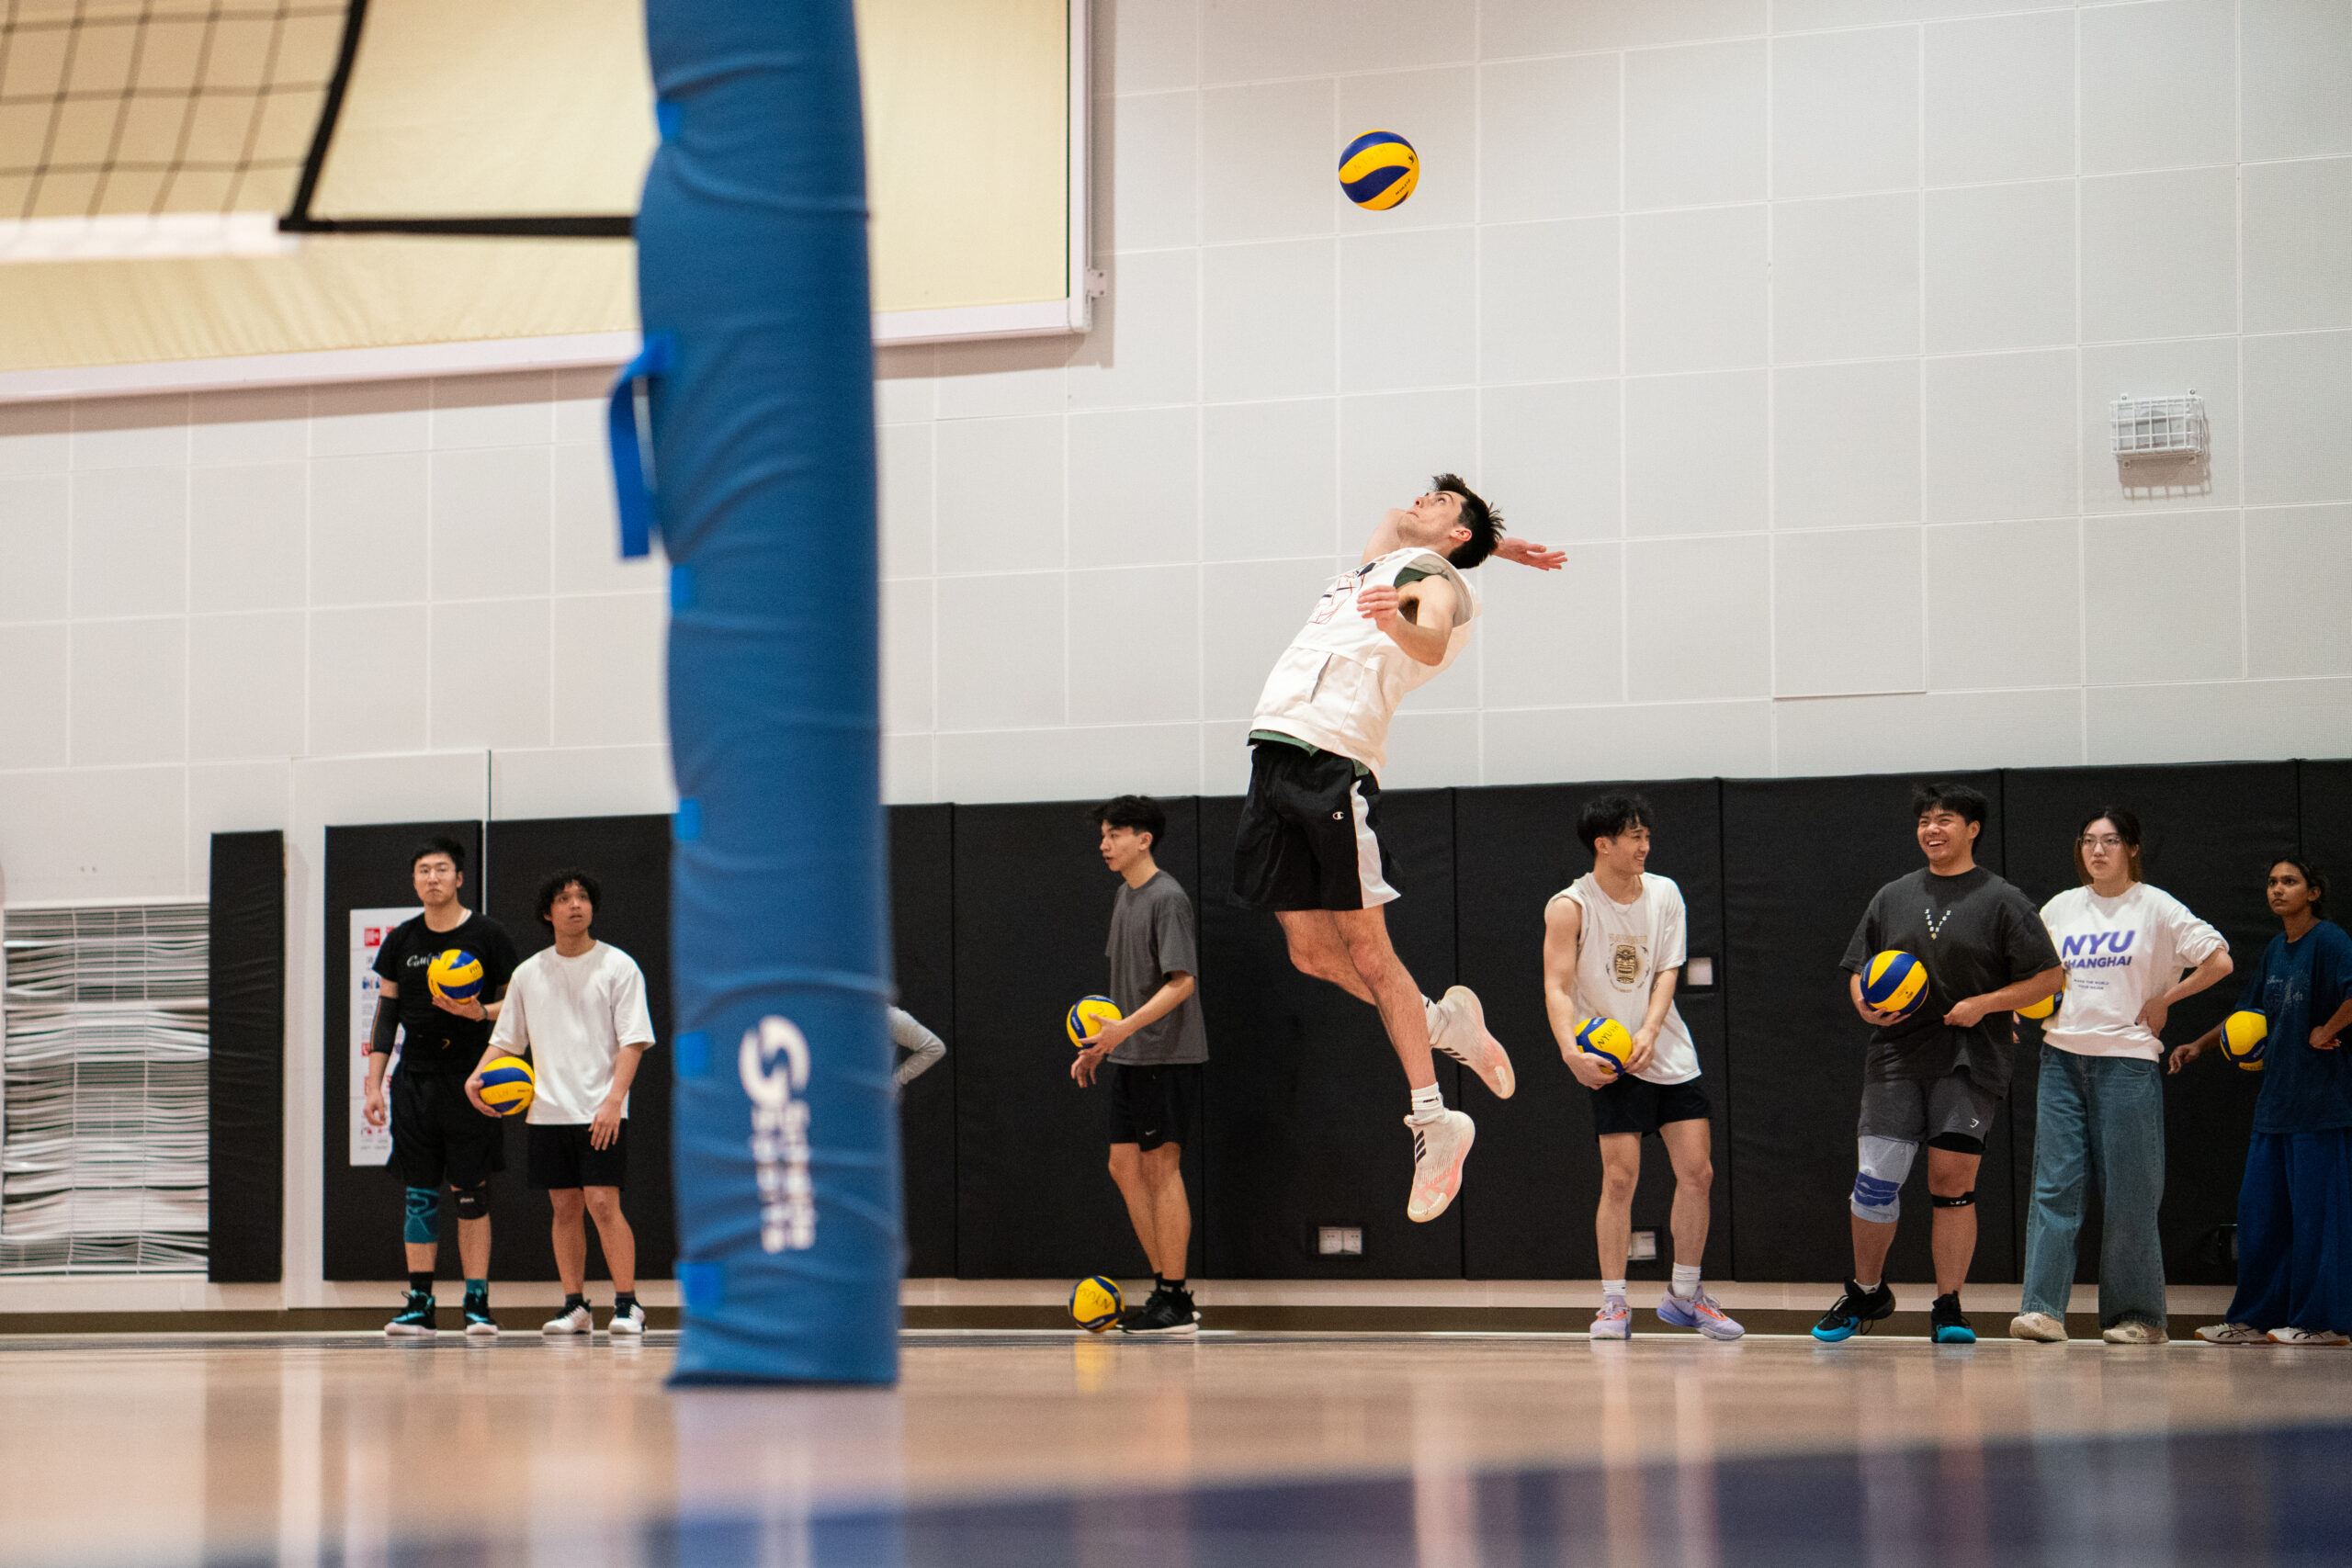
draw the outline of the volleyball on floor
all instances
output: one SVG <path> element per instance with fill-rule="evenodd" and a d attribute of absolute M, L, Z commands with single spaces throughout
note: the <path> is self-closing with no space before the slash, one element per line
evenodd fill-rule
<path fill-rule="evenodd" d="M 2048 1020 L 2053 1017 L 2064 998 L 2065 988 L 2063 976 L 2060 989 L 2050 996 L 2018 1010 L 2019 1016 L 2032 1020 Z"/>
<path fill-rule="evenodd" d="M 535 1078 L 529 1064 L 522 1058 L 509 1055 L 496 1058 L 481 1070 L 481 1098 L 505 1118 L 526 1112 L 535 1099 Z"/>
<path fill-rule="evenodd" d="M 1929 979 L 1924 965 L 1915 955 L 1891 949 L 1872 956 L 1862 977 L 1861 994 L 1864 1003 L 1876 1011 L 1906 1018 L 1926 1001 Z"/>
<path fill-rule="evenodd" d="M 1108 1278 L 1097 1276 L 1081 1280 L 1074 1288 L 1070 1302 L 1071 1315 L 1080 1327 L 1094 1333 L 1101 1333 L 1115 1324 L 1123 1309 L 1123 1296 L 1117 1284 Z"/>
<path fill-rule="evenodd" d="M 1072 1043 L 1083 1048 L 1087 1038 L 1100 1032 L 1102 1027 L 1122 1018 L 1122 1010 L 1111 998 L 1098 995 L 1084 998 L 1070 1008 L 1066 1018 L 1066 1028 Z"/>
<path fill-rule="evenodd" d="M 2264 1071 L 2268 1027 L 2267 1016 L 2259 1011 L 2237 1010 L 2229 1014 L 2222 1022 L 2221 1043 L 2224 1056 L 2242 1070 L 2258 1072 Z"/>
<path fill-rule="evenodd" d="M 475 998 L 481 989 L 484 975 L 481 959 L 462 950 L 451 949 L 443 952 L 432 960 L 427 969 L 427 984 L 435 994 L 450 1000 L 460 1001 Z"/>
<path fill-rule="evenodd" d="M 1580 1052 L 1606 1060 L 1616 1072 L 1623 1074 L 1635 1046 L 1632 1032 L 1616 1019 L 1604 1016 L 1589 1020 L 1575 1032 L 1574 1039 Z"/>
<path fill-rule="evenodd" d="M 1417 152 L 1404 138 L 1387 130 L 1374 130 L 1358 137 L 1344 149 L 1339 164 L 1339 177 L 1344 192 L 1358 206 L 1376 211 L 1396 208 L 1411 195 L 1417 185 L 1419 166 Z"/>

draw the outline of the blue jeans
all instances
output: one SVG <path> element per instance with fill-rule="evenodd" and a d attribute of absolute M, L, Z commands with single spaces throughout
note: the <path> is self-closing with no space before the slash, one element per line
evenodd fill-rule
<path fill-rule="evenodd" d="M 2086 1055 L 2042 1045 L 2037 1110 L 2035 1172 L 2026 1245 L 2022 1311 L 2064 1316 L 2075 1272 L 2075 1247 L 2090 1183 L 2095 1174 L 2103 1202 L 2103 1233 L 2099 1272 L 2099 1314 L 2102 1328 L 2136 1321 L 2161 1327 L 2165 1324 L 2165 1294 L 2158 1222 L 2165 1168 L 2161 1063 L 2132 1057 Z"/>

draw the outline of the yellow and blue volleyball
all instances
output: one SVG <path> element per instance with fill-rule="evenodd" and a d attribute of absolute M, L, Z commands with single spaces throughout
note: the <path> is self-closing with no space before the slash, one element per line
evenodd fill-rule
<path fill-rule="evenodd" d="M 1402 137 L 1388 130 L 1372 130 L 1350 142 L 1340 158 L 1339 177 L 1344 192 L 1354 204 L 1372 210 L 1391 209 L 1408 198 L 1417 186 L 1419 165 L 1416 150 Z"/>
<path fill-rule="evenodd" d="M 1864 1003 L 1879 1012 L 1907 1018 L 1926 1001 L 1928 990 L 1928 974 L 1917 957 L 1901 951 L 1892 950 L 1879 953 L 1871 958 L 1863 975 L 1861 991 Z"/>
<path fill-rule="evenodd" d="M 1082 998 L 1069 1009 L 1066 1018 L 1066 1028 L 1072 1043 L 1082 1048 L 1087 1038 L 1098 1032 L 1106 1024 L 1119 1020 L 1123 1015 L 1117 1004 L 1108 998 L 1097 995 Z"/>
<path fill-rule="evenodd" d="M 2252 1010 L 2236 1010 L 2228 1015 L 2222 1023 L 2221 1043 L 2224 1056 L 2242 1070 L 2257 1073 L 2264 1070 L 2268 1026 L 2266 1014 Z"/>
<path fill-rule="evenodd" d="M 535 1079 L 529 1063 L 511 1055 L 493 1059 L 481 1072 L 481 1097 L 504 1118 L 526 1112 L 535 1099 Z"/>
<path fill-rule="evenodd" d="M 443 952 L 432 960 L 427 969 L 427 984 L 435 994 L 452 1001 L 460 1001 L 475 998 L 483 987 L 484 972 L 481 960 L 471 953 L 454 948 Z"/>
<path fill-rule="evenodd" d="M 2019 1016 L 2030 1020 L 2047 1021 L 2052 1019 L 2064 998 L 2065 988 L 2062 971 L 2062 980 L 2060 989 L 2050 996 L 2018 1010 Z"/>
<path fill-rule="evenodd" d="M 1615 1073 L 1623 1073 L 1634 1048 L 1634 1033 L 1617 1020 L 1604 1015 L 1589 1020 L 1575 1032 L 1574 1040 L 1580 1052 L 1606 1060 Z"/>
<path fill-rule="evenodd" d="M 1124 1305 L 1122 1293 L 1117 1284 L 1106 1277 L 1095 1276 L 1082 1280 L 1074 1287 L 1070 1300 L 1070 1314 L 1080 1326 L 1093 1334 L 1102 1332 L 1116 1324 Z"/>

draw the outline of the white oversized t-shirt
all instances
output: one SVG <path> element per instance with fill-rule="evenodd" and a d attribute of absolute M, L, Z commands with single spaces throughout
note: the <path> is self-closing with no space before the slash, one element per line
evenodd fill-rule
<path fill-rule="evenodd" d="M 1632 904 L 1617 904 L 1589 873 L 1554 897 L 1573 898 L 1582 910 L 1576 980 L 1571 998 L 1582 1017 L 1609 1016 L 1636 1032 L 1646 1019 L 1654 977 L 1663 969 L 1682 967 L 1687 959 L 1685 905 L 1676 883 L 1654 873 L 1642 875 L 1642 892 Z M 1650 1064 L 1634 1076 L 1657 1084 L 1678 1084 L 1699 1077 L 1700 1068 L 1691 1037 L 1677 1009 L 1670 1005 L 1657 1038 Z"/>
<path fill-rule="evenodd" d="M 492 1041 L 510 1052 L 529 1048 L 537 1089 L 526 1120 L 533 1124 L 583 1124 L 592 1122 L 612 1087 L 615 1060 L 623 1045 L 653 1043 L 642 974 L 628 953 L 599 941 L 585 953 L 568 959 L 550 947 L 531 956 L 515 968 Z"/>
<path fill-rule="evenodd" d="M 2101 897 L 2086 886 L 2064 892 L 2044 904 L 2041 914 L 2067 973 L 2056 1012 L 2044 1021 L 2044 1043 L 2075 1054 L 2158 1059 L 2162 1043 L 2137 1019 L 2143 1007 L 2227 943 L 2219 932 L 2163 890 L 2136 882 L 2117 897 Z"/>

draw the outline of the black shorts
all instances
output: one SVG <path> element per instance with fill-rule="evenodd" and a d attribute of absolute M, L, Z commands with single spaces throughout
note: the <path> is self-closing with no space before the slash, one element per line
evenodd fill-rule
<path fill-rule="evenodd" d="M 415 1074 L 394 1072 L 389 1086 L 391 1166 L 400 1173 L 405 1186 L 438 1190 L 445 1180 L 454 1189 L 479 1187 L 504 1168 L 504 1120 L 481 1113 L 464 1094 L 465 1074 L 454 1072 Z"/>
<path fill-rule="evenodd" d="M 1864 1083 L 1857 1134 L 1914 1144 L 1931 1143 L 1939 1138 L 1962 1141 L 1973 1139 L 1980 1145 L 1990 1136 L 2001 1094 L 1978 1084 L 1966 1067 L 1955 1067 L 1951 1072 L 1930 1078 L 1885 1080 Z"/>
<path fill-rule="evenodd" d="M 1622 1074 L 1606 1087 L 1590 1091 L 1597 1135 L 1657 1134 L 1663 1125 L 1679 1121 L 1706 1119 L 1711 1110 L 1700 1079 L 1661 1085 L 1629 1074 Z"/>
<path fill-rule="evenodd" d="M 1398 897 L 1389 855 L 1377 832 L 1379 785 L 1372 774 L 1358 774 L 1353 760 L 1335 752 L 1308 750 L 1281 741 L 1257 741 L 1252 744 L 1251 781 L 1239 819 L 1235 846 L 1234 900 L 1245 907 L 1276 910 L 1355 910 L 1378 907 Z"/>
<path fill-rule="evenodd" d="M 1190 1141 L 1200 1096 L 1204 1063 L 1134 1066 L 1107 1060 L 1102 1066 L 1110 1092 L 1110 1144 L 1134 1143 L 1146 1152 L 1168 1144 L 1182 1145 Z"/>
<path fill-rule="evenodd" d="M 576 1189 L 590 1186 L 623 1188 L 626 1184 L 628 1119 L 622 1119 L 613 1145 L 600 1151 L 591 1145 L 591 1124 L 530 1124 L 527 1128 L 527 1180 L 530 1188 L 543 1190 Z"/>

